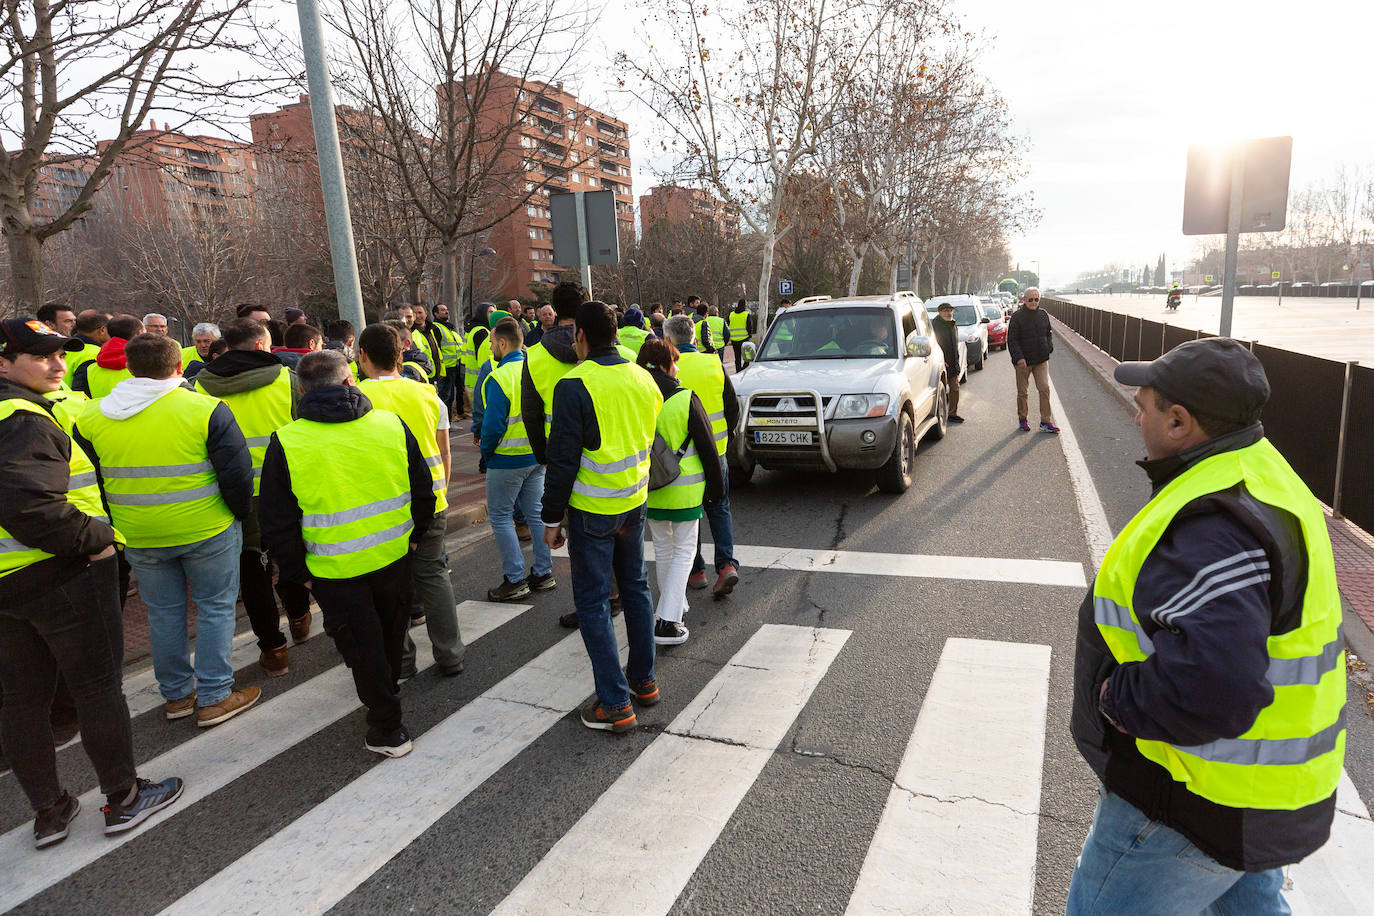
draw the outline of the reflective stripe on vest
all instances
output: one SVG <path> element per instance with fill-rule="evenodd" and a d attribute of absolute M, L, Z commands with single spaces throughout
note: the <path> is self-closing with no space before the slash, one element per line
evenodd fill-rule
<path fill-rule="evenodd" d="M 606 366 L 592 360 L 585 360 L 568 372 L 564 379 L 580 379 L 585 386 L 596 410 L 601 440 L 600 447 L 593 451 L 584 450 L 569 500 L 570 505 L 587 512 L 604 515 L 617 515 L 639 507 L 646 502 L 650 451 L 663 398 L 651 376 L 635 365 L 626 363 Z"/>
<path fill-rule="evenodd" d="M 717 350 L 724 346 L 726 342 L 726 337 L 725 330 L 726 326 L 725 319 L 717 315 L 718 316 L 708 316 L 705 320 L 712 347 Z"/>
<path fill-rule="evenodd" d="M 93 445 L 104 481 L 105 497 L 116 525 L 134 548 L 151 548 L 190 544 L 217 535 L 231 525 L 235 518 L 220 495 L 216 474 L 209 458 L 207 441 L 210 416 L 220 403 L 217 399 L 176 387 L 133 416 L 117 421 L 101 414 L 98 401 L 89 402 L 76 423 L 82 436 Z"/>
<path fill-rule="evenodd" d="M 69 503 L 84 514 L 108 523 L 102 503 L 94 466 L 85 453 L 75 441 L 70 441 L 69 478 L 66 498 Z M 33 564 L 55 556 L 42 550 L 28 547 L 0 526 L 0 578 Z M 0 431 L 5 420 L 17 412 L 33 413 L 55 423 L 56 419 L 40 406 L 17 397 L 0 401 Z M 121 534 L 116 531 L 116 542 L 125 543 Z"/>
<path fill-rule="evenodd" d="M 745 311 L 733 311 L 729 314 L 730 342 L 735 343 L 749 339 L 747 327 L 749 312 Z"/>
<path fill-rule="evenodd" d="M 247 441 L 254 474 L 253 494 L 259 496 L 261 471 L 266 449 L 272 433 L 292 420 L 292 389 L 291 372 L 283 366 L 273 382 L 249 391 L 226 394 L 217 398 L 228 406 Z M 195 385 L 196 391 L 208 394 L 198 379 Z"/>
<path fill-rule="evenodd" d="M 1139 662 L 1155 650 L 1133 606 L 1135 586 L 1141 567 L 1179 511 L 1197 499 L 1243 483 L 1252 498 L 1290 513 L 1300 521 L 1307 553 L 1308 572 L 1301 622 L 1293 631 L 1268 637 L 1268 677 L 1275 697 L 1243 735 L 1196 746 L 1176 746 L 1160 741 L 1137 739 L 1138 750 L 1199 796 L 1227 807 L 1294 810 L 1329 797 L 1335 791 L 1343 763 L 1345 736 L 1342 715 L 1345 698 L 1345 671 L 1340 604 L 1329 537 L 1320 505 L 1271 443 L 1265 438 L 1253 445 L 1205 458 L 1163 487 L 1115 538 L 1094 583 L 1094 616 L 1100 635 L 1118 663 Z M 1236 568 L 1219 571 L 1227 587 L 1260 580 L 1268 565 L 1261 550 L 1232 560 Z M 1187 613 L 1191 605 L 1150 609 L 1166 625 L 1171 614 Z"/>
<path fill-rule="evenodd" d="M 441 323 L 437 323 L 433 325 L 436 335 L 439 339 L 440 353 L 440 359 L 444 368 L 453 368 L 457 366 L 462 354 L 462 347 L 461 338 L 451 329 Z"/>
<path fill-rule="evenodd" d="M 92 399 L 102 398 L 110 393 L 118 382 L 133 377 L 128 369 L 109 370 L 92 363 L 87 370 L 87 379 L 89 394 Z"/>
<path fill-rule="evenodd" d="M 728 433 L 724 409 L 724 372 L 720 360 L 713 355 L 696 352 L 681 353 L 678 365 L 678 379 L 680 384 L 693 390 L 701 401 L 710 419 L 718 456 L 725 456 L 728 440 Z"/>
<path fill-rule="evenodd" d="M 306 549 L 306 565 L 313 576 L 330 579 L 354 578 L 381 569 L 406 555 L 413 525 L 404 426 L 399 416 L 389 411 L 373 409 L 354 421 L 327 424 L 299 418 L 276 432 L 290 473 L 292 489 L 302 512 L 301 527 Z"/>
<path fill-rule="evenodd" d="M 466 374 L 474 378 L 477 370 L 477 345 L 475 341 L 475 335 L 482 327 L 472 327 L 464 336 L 464 348 L 462 354 L 462 359 Z"/>
<path fill-rule="evenodd" d="M 357 386 L 371 401 L 375 408 L 389 411 L 400 417 L 416 440 L 430 470 L 433 490 L 436 497 L 436 513 L 445 512 L 448 506 L 446 495 L 447 483 L 438 446 L 438 425 L 443 407 L 431 387 L 404 377 L 390 380 L 365 380 Z"/>
<path fill-rule="evenodd" d="M 576 364 L 562 362 L 552 355 L 542 342 L 536 344 L 527 351 L 525 361 L 528 366 L 531 379 L 542 400 L 545 414 L 544 419 L 544 429 L 546 440 L 549 434 L 553 407 L 553 393 L 557 382 L 568 374 Z"/>
<path fill-rule="evenodd" d="M 427 334 L 417 329 L 412 329 L 409 335 L 414 346 L 429 357 L 431 369 L 427 374 L 431 379 L 436 375 L 440 366 L 440 362 Z"/>
<path fill-rule="evenodd" d="M 648 505 L 650 509 L 687 509 L 701 506 L 704 498 L 704 475 L 702 461 L 693 444 L 689 444 L 679 460 L 679 476 L 669 484 L 648 492 Z M 693 391 L 683 388 L 665 400 L 656 424 L 656 431 L 672 449 L 679 449 L 688 437 L 688 422 Z"/>
<path fill-rule="evenodd" d="M 495 450 L 496 454 L 516 456 L 533 455 L 532 450 L 520 410 L 522 387 L 523 360 L 511 360 L 496 367 L 488 377 L 488 381 L 495 382 L 507 399 L 509 405 L 509 414 L 506 419 L 506 428 Z"/>

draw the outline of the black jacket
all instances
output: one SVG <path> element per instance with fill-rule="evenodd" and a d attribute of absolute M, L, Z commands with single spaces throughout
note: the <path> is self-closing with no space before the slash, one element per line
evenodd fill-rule
<path fill-rule="evenodd" d="M 1043 308 L 1030 309 L 1023 306 L 1013 313 L 1008 323 L 1007 346 L 1011 362 L 1016 363 L 1024 359 L 1029 367 L 1048 361 L 1053 351 L 1052 331 L 1049 315 Z"/>
<path fill-rule="evenodd" d="M 545 432 L 542 420 L 546 413 L 552 413 L 552 405 L 546 405 L 530 377 L 528 358 L 522 368 L 521 413 L 533 453 L 540 464 L 547 464 Z M 540 341 L 552 356 L 572 368 L 579 361 L 575 349 L 575 326 L 570 325 L 556 325 L 543 334 Z"/>
<path fill-rule="evenodd" d="M 1083 756 L 1109 790 L 1180 833 L 1221 864 L 1237 870 L 1257 871 L 1297 862 L 1327 841 L 1336 796 L 1295 811 L 1230 808 L 1205 800 L 1140 753 L 1134 738 L 1165 741 L 1183 748 L 1244 734 L 1274 695 L 1267 678 L 1269 636 L 1290 631 L 1300 624 L 1307 577 L 1307 556 L 1299 524 L 1291 514 L 1256 501 L 1242 485 L 1198 499 L 1179 512 L 1141 568 L 1131 603 L 1155 650 L 1145 661 L 1117 665 L 1095 623 L 1091 589 L 1079 610 L 1071 732 Z M 1208 456 L 1254 444 L 1264 433 L 1257 425 L 1208 442 L 1172 458 L 1141 462 L 1157 489 Z M 1098 690 L 1105 680 L 1109 686 L 1099 706 L 1124 728 L 1124 733 L 1107 722 L 1099 708 Z"/>
<path fill-rule="evenodd" d="M 286 581 L 302 583 L 313 578 L 306 564 L 306 550 L 301 528 L 302 511 L 293 490 L 289 469 L 281 446 L 274 432 L 265 453 L 260 488 L 259 513 L 262 541 Z M 371 401 L 355 386 L 333 385 L 316 389 L 304 395 L 299 404 L 300 418 L 322 423 L 346 423 L 358 419 L 372 410 Z M 436 502 L 431 474 L 415 437 L 402 425 L 405 436 L 413 529 L 408 539 L 413 546 L 434 521 Z M 329 468 L 321 468 L 319 473 L 329 473 Z"/>
<path fill-rule="evenodd" d="M 959 345 L 958 326 L 954 319 L 944 320 L 937 314 L 932 317 L 932 325 L 936 341 L 943 354 L 947 373 L 951 378 L 958 379 L 960 362 L 958 349 Z"/>
<path fill-rule="evenodd" d="M 689 395 L 691 401 L 688 417 L 688 433 L 697 453 L 702 459 L 705 486 L 704 501 L 713 503 L 721 499 L 724 493 L 724 479 L 719 460 L 714 460 L 716 449 L 713 431 L 708 415 L 698 396 L 694 392 Z M 665 402 L 682 388 L 677 379 L 656 368 L 650 368 L 649 372 L 657 385 Z M 681 448 L 682 443 L 670 443 L 673 449 Z"/>
<path fill-rule="evenodd" d="M 88 556 L 98 553 L 114 543 L 114 532 L 109 524 L 82 513 L 67 501 L 70 476 L 71 439 L 57 422 L 23 411 L 17 411 L 0 423 L 0 526 L 20 543 L 55 555 L 4 576 L 0 590 L 0 607 L 11 608 L 33 601 L 79 574 L 89 565 Z M 24 387 L 0 378 L 0 400 L 23 400 L 37 405 L 50 413 L 50 401 Z"/>

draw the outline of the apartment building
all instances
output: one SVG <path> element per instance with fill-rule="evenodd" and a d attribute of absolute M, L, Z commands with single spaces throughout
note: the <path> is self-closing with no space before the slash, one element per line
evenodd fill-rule
<path fill-rule="evenodd" d="M 639 198 L 641 229 L 646 232 L 658 222 L 678 222 L 682 223 L 703 222 L 714 223 L 722 234 L 738 233 L 739 215 L 737 206 L 723 201 L 707 191 L 673 184 L 654 186 Z"/>

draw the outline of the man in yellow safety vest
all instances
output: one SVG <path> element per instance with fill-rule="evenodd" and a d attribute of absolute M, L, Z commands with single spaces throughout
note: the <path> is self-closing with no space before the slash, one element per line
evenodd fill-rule
<path fill-rule="evenodd" d="M 1079 613 L 1071 729 L 1077 746 L 1103 783 L 1092 827 L 1070 886 L 1067 913 L 1164 912 L 1286 913 L 1283 868 L 1318 850 L 1330 834 L 1344 756 L 1345 654 L 1332 550 L 1321 505 L 1265 436 L 1258 418 L 1271 390 L 1261 364 L 1245 346 L 1226 337 L 1185 342 L 1153 362 L 1122 363 L 1115 370 L 1116 381 L 1137 388 L 1135 401 L 1154 495 L 1112 542 Z"/>

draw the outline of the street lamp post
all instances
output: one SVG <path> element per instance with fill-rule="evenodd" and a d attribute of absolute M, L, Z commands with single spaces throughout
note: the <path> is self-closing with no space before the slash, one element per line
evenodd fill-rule
<path fill-rule="evenodd" d="M 469 271 L 468 297 L 469 303 L 468 316 L 475 316 L 474 285 L 475 259 L 480 256 L 483 257 L 496 254 L 495 250 L 489 247 L 485 247 L 480 250 L 474 249 L 470 256 Z"/>
<path fill-rule="evenodd" d="M 632 267 L 635 275 L 638 301 L 637 305 L 642 311 L 645 304 L 643 298 L 637 264 L 634 258 L 627 258 L 624 263 Z"/>

